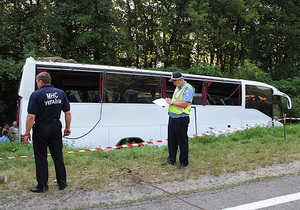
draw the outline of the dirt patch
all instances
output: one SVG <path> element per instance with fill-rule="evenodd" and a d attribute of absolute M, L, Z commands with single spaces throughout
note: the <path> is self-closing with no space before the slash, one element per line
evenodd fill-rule
<path fill-rule="evenodd" d="M 20 209 L 24 210 L 35 209 L 73 209 L 77 208 L 81 209 L 105 206 L 125 202 L 133 202 L 139 200 L 144 200 L 160 196 L 169 196 L 166 193 L 143 182 L 136 180 L 132 186 L 127 186 L 119 185 L 114 188 L 117 190 L 109 191 L 104 191 L 101 189 L 97 189 L 88 191 L 84 190 L 77 190 L 73 189 L 71 184 L 66 190 L 60 191 L 56 188 L 50 190 L 48 193 L 38 194 L 31 193 L 24 189 L 24 192 L 19 195 L 9 195 L 9 192 L 1 192 L 1 199 L 0 203 L 1 209 Z M 230 185 L 234 185 L 257 179 L 260 179 L 268 177 L 275 177 L 299 173 L 300 165 L 300 161 L 295 161 L 295 162 L 284 164 L 276 164 L 267 167 L 249 171 L 242 171 L 234 173 L 228 173 L 218 176 L 202 175 L 197 179 L 187 179 L 181 182 L 176 181 L 159 184 L 151 183 L 154 185 L 171 193 L 188 192 L 197 192 L 207 190 L 213 188 L 220 188 Z M 188 168 L 183 170 L 189 170 Z"/>

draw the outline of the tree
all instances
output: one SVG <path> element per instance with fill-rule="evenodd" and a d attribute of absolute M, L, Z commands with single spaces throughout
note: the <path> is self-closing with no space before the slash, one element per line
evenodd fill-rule
<path fill-rule="evenodd" d="M 198 9 L 200 4 L 206 4 L 206 13 L 205 19 L 206 23 L 203 30 L 204 32 L 202 42 L 202 44 L 206 47 L 204 51 L 207 52 L 207 56 L 210 64 L 216 64 L 221 66 L 221 72 L 232 71 L 236 66 L 241 65 L 248 55 L 248 45 L 246 37 L 249 32 L 249 23 L 253 22 L 257 17 L 257 12 L 254 6 L 258 4 L 258 0 L 254 1 L 246 1 L 236 0 L 232 1 L 220 0 L 221 1 L 213 0 L 207 3 L 203 3 L 206 1 L 201 1 L 197 3 L 194 2 Z M 193 20 L 197 22 L 197 19 Z M 202 18 L 200 22 L 203 22 Z"/>
<path fill-rule="evenodd" d="M 193 43 L 191 40 L 191 20 L 188 13 L 189 9 L 189 5 L 190 1 L 172 0 L 173 1 L 165 0 L 160 1 L 162 5 L 161 20 L 161 27 L 162 37 L 161 46 L 164 53 L 162 57 L 162 61 L 165 67 L 167 67 L 172 64 L 175 64 L 182 67 L 186 68 L 190 66 L 192 62 L 191 54 L 193 47 Z"/>
<path fill-rule="evenodd" d="M 300 35 L 299 31 L 300 25 L 299 20 L 300 6 L 300 2 L 296 0 L 292 0 L 282 1 L 278 0 L 274 1 L 268 0 L 261 0 L 258 9 L 261 17 L 252 26 L 252 34 L 251 32 L 252 40 L 252 45 L 249 46 L 252 53 L 249 57 L 252 60 L 258 60 L 262 63 L 262 67 L 265 71 L 270 73 L 273 79 L 277 79 L 291 77 L 299 74 L 299 59 L 300 45 L 299 41 Z"/>
<path fill-rule="evenodd" d="M 20 64 L 15 63 L 15 61 L 11 59 L 2 59 L 0 56 L 0 82 L 1 86 L 0 99 L 0 121 L 1 123 L 8 122 L 10 125 L 15 119 L 16 121 L 15 115 L 16 117 L 16 107 L 18 98 L 17 93 L 20 76 L 21 72 L 21 68 L 22 68 Z"/>
<path fill-rule="evenodd" d="M 161 64 L 166 67 L 175 64 L 180 66 L 187 67 L 191 64 L 191 52 L 194 44 L 190 41 L 191 23 L 188 14 L 188 9 L 189 1 L 174 0 L 170 1 L 161 0 L 127 0 L 124 6 L 123 30 L 122 31 L 126 36 L 127 43 L 124 45 L 128 47 L 124 50 L 124 54 L 133 65 L 139 67 L 155 67 Z"/>

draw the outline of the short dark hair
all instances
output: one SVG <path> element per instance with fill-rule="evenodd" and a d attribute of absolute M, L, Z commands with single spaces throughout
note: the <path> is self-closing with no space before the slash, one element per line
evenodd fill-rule
<path fill-rule="evenodd" d="M 42 72 L 40 73 L 36 76 L 37 81 L 38 80 L 41 80 L 42 81 L 46 84 L 51 84 L 51 77 L 49 73 L 47 72 Z"/>

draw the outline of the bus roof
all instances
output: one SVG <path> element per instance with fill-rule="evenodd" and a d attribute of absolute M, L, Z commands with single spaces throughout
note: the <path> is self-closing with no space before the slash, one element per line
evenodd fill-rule
<path fill-rule="evenodd" d="M 126 67 L 114 66 L 94 64 L 88 64 L 72 62 L 63 62 L 63 59 L 55 59 L 60 62 L 52 61 L 41 61 L 35 60 L 31 57 L 26 59 L 26 63 L 29 62 L 35 62 L 35 64 L 39 69 L 66 70 L 82 71 L 97 72 L 102 72 L 104 71 L 112 73 L 127 73 L 139 75 L 149 75 L 156 76 L 171 77 L 172 72 L 153 70 L 140 69 L 132 67 Z M 235 79 L 219 77 L 207 76 L 201 75 L 185 74 L 183 73 L 184 78 L 192 80 L 212 81 L 228 83 L 243 84 L 253 85 L 267 87 L 273 89 L 273 95 L 278 95 L 287 98 L 288 102 L 288 108 L 291 109 L 292 105 L 290 97 L 286 94 L 280 91 L 275 87 L 265 83 L 255 81 L 239 79 Z"/>
<path fill-rule="evenodd" d="M 140 69 L 133 67 L 128 67 L 112 66 L 106 65 L 92 64 L 74 63 L 46 61 L 35 61 L 36 65 L 40 68 L 49 69 L 74 70 L 78 71 L 78 70 L 94 72 L 100 72 L 105 71 L 113 73 L 129 73 L 139 75 L 137 74 L 150 75 L 154 75 L 167 77 L 171 77 L 172 72 L 161 71 L 157 70 L 152 70 Z M 244 80 L 227 78 L 209 76 L 199 75 L 189 74 L 185 74 L 183 73 L 184 78 L 189 79 L 197 79 L 205 81 L 205 80 L 210 81 L 230 82 L 233 83 L 240 83 Z"/>

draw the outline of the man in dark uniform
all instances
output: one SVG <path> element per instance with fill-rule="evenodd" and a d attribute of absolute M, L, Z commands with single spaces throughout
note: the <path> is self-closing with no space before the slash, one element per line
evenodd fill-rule
<path fill-rule="evenodd" d="M 67 187 L 66 172 L 62 151 L 63 144 L 62 141 L 62 125 L 60 121 L 61 111 L 63 111 L 65 115 L 65 123 L 64 136 L 68 136 L 71 132 L 70 128 L 71 120 L 70 104 L 64 91 L 54 87 L 51 84 L 51 78 L 50 74 L 46 72 L 42 72 L 36 76 L 37 90 L 31 94 L 28 106 L 28 113 L 26 121 L 26 132 L 23 136 L 23 140 L 27 143 L 31 140 L 30 133 L 31 127 L 33 131 L 33 145 L 36 168 L 36 172 L 37 186 L 30 189 L 31 192 L 39 193 L 48 191 L 48 172 L 47 149 L 48 146 L 55 166 L 56 177 L 59 188 L 59 190 L 63 190 Z"/>

